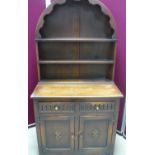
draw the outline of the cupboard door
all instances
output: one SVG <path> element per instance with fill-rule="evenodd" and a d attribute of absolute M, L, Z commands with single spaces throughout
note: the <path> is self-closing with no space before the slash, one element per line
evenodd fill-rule
<path fill-rule="evenodd" d="M 47 116 L 45 117 L 41 117 L 40 121 L 41 139 L 42 147 L 42 151 L 47 153 L 56 152 L 62 152 L 62 151 L 66 153 L 74 150 L 74 116 L 51 116 L 47 117 Z"/>
<path fill-rule="evenodd" d="M 99 116 L 81 116 L 80 119 L 80 125 L 79 142 L 79 150 L 86 151 L 86 152 L 92 150 L 98 150 L 102 151 L 102 153 L 110 151 L 112 135 L 113 119 L 113 115 L 111 114 L 106 113 L 105 115 Z"/>

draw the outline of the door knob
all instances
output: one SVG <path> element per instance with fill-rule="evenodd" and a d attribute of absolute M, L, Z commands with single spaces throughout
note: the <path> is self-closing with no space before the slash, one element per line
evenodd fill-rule
<path fill-rule="evenodd" d="M 73 140 L 77 140 L 77 135 L 76 137 L 73 133 L 71 136 L 71 137 Z"/>

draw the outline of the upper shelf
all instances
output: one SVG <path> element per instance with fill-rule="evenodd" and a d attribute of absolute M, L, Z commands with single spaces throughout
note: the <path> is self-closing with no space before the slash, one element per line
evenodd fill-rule
<path fill-rule="evenodd" d="M 56 61 L 52 60 L 41 60 L 40 59 L 39 64 L 114 64 L 114 60 L 54 60 Z"/>
<path fill-rule="evenodd" d="M 115 42 L 118 40 L 115 38 L 36 38 L 35 40 L 39 42 Z"/>

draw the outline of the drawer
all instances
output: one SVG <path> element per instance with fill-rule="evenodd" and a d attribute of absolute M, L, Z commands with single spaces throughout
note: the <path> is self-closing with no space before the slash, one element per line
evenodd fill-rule
<path fill-rule="evenodd" d="M 75 107 L 73 103 L 61 102 L 40 102 L 39 105 L 39 113 L 52 113 L 67 112 L 73 112 L 75 111 Z"/>
<path fill-rule="evenodd" d="M 101 112 L 105 111 L 110 112 L 114 112 L 115 110 L 115 102 L 86 102 L 84 103 L 80 103 L 80 112 Z"/>

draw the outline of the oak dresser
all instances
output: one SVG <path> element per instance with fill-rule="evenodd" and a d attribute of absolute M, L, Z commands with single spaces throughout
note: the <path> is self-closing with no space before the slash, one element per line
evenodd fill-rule
<path fill-rule="evenodd" d="M 109 9 L 102 3 L 98 0 L 55 0 L 45 10 L 40 17 L 36 30 L 36 55 L 38 66 L 38 83 L 31 96 L 33 98 L 38 142 L 39 151 L 40 155 L 113 155 L 119 108 L 119 104 L 122 94 L 114 82 L 114 76 L 116 57 L 117 38 L 115 21 Z"/>

